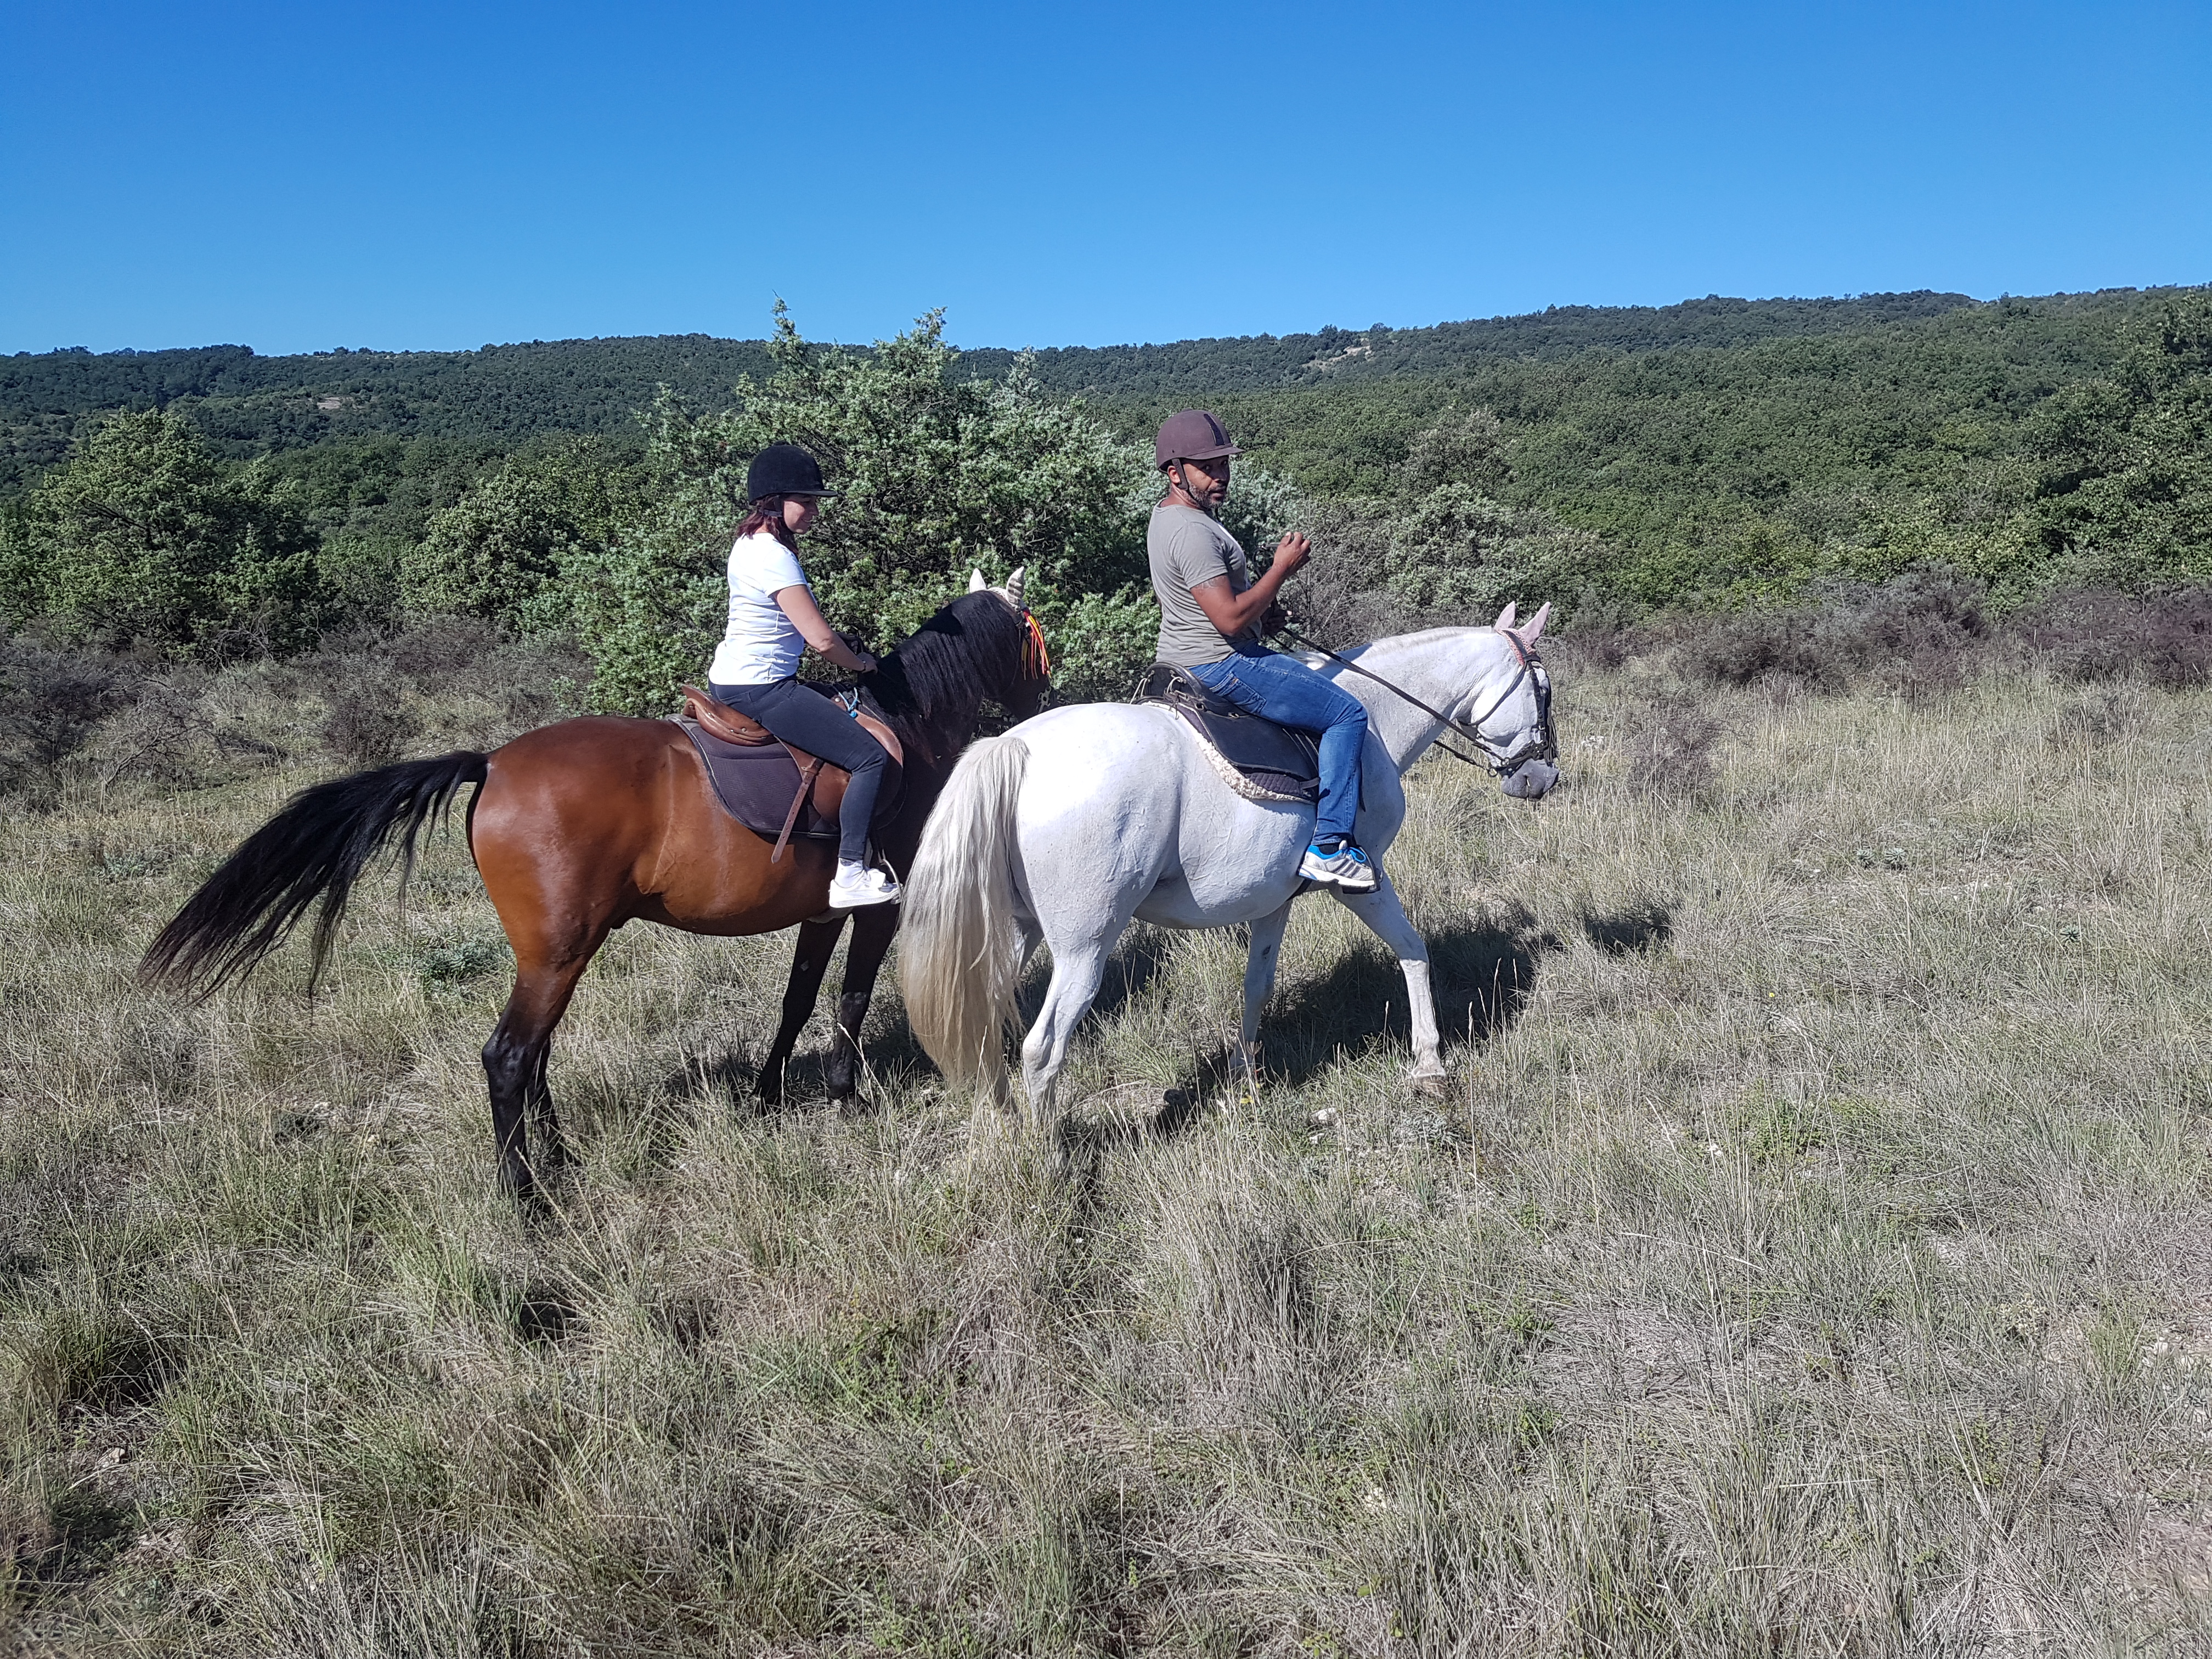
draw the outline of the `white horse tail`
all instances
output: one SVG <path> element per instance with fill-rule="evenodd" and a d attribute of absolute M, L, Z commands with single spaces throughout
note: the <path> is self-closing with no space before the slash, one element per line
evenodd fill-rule
<path fill-rule="evenodd" d="M 900 976 L 910 1028 L 951 1083 L 964 1085 L 1001 1075 L 1003 1035 L 1016 1016 L 1015 814 L 1030 751 L 1018 737 L 979 739 L 963 753 L 927 821 L 906 887 L 900 927 Z"/>

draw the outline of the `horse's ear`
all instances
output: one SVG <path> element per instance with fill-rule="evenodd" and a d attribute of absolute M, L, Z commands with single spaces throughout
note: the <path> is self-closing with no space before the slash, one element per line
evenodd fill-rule
<path fill-rule="evenodd" d="M 1501 611 L 1493 625 L 1494 629 L 1503 631 L 1513 628 L 1516 617 L 1516 603 L 1509 600 Z"/>
<path fill-rule="evenodd" d="M 1533 645 L 1541 634 L 1552 609 L 1551 602 L 1547 601 L 1529 623 L 1516 631 L 1524 645 Z"/>
<path fill-rule="evenodd" d="M 1009 577 L 1005 589 L 1007 598 L 1016 609 L 1023 608 L 1023 596 L 1025 567 L 1017 567 Z"/>
<path fill-rule="evenodd" d="M 971 577 L 967 592 L 971 593 L 983 591 L 988 585 L 980 568 L 972 568 Z"/>

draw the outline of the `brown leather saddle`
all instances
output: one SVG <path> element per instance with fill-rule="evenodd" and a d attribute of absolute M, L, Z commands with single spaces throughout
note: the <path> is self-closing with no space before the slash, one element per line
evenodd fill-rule
<path fill-rule="evenodd" d="M 1250 787 L 1243 792 L 1257 799 L 1316 804 L 1320 796 L 1318 738 L 1244 711 L 1212 692 L 1182 668 L 1155 662 L 1139 682 L 1133 702 L 1161 703 L 1178 712 L 1200 740 Z"/>
<path fill-rule="evenodd" d="M 776 837 L 770 862 L 779 862 L 785 846 L 793 838 L 836 841 L 839 835 L 838 814 L 851 773 L 776 738 L 766 727 L 696 688 L 681 687 L 684 712 L 677 720 L 697 750 L 717 799 L 731 816 L 757 833 Z M 878 826 L 895 816 L 903 803 L 903 751 L 898 738 L 883 720 L 855 706 L 851 714 L 885 750 L 890 763 L 872 817 Z"/>

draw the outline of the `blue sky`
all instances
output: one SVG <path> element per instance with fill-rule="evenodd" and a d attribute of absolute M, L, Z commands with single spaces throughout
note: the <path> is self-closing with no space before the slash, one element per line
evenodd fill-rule
<path fill-rule="evenodd" d="M 2212 280 L 2212 5 L 1941 6 L 884 5 L 803 0 L 778 4 L 162 3 L 0 0 L 0 351 L 243 342 L 267 353 L 352 346 L 450 349 L 520 339 L 683 331 L 759 336 L 779 294 L 811 337 L 878 338 L 939 305 L 961 344 L 1093 343 L 1436 321 L 1583 304 L 1936 288 L 1979 295 Z"/>

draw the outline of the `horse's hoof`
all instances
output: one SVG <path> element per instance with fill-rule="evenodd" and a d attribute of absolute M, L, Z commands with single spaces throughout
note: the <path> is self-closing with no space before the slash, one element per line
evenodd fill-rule
<path fill-rule="evenodd" d="M 1442 1097 L 1446 1092 L 1447 1075 L 1440 1069 L 1433 1072 L 1412 1072 L 1408 1073 L 1407 1080 L 1413 1092 L 1425 1097 L 1432 1098 Z"/>

